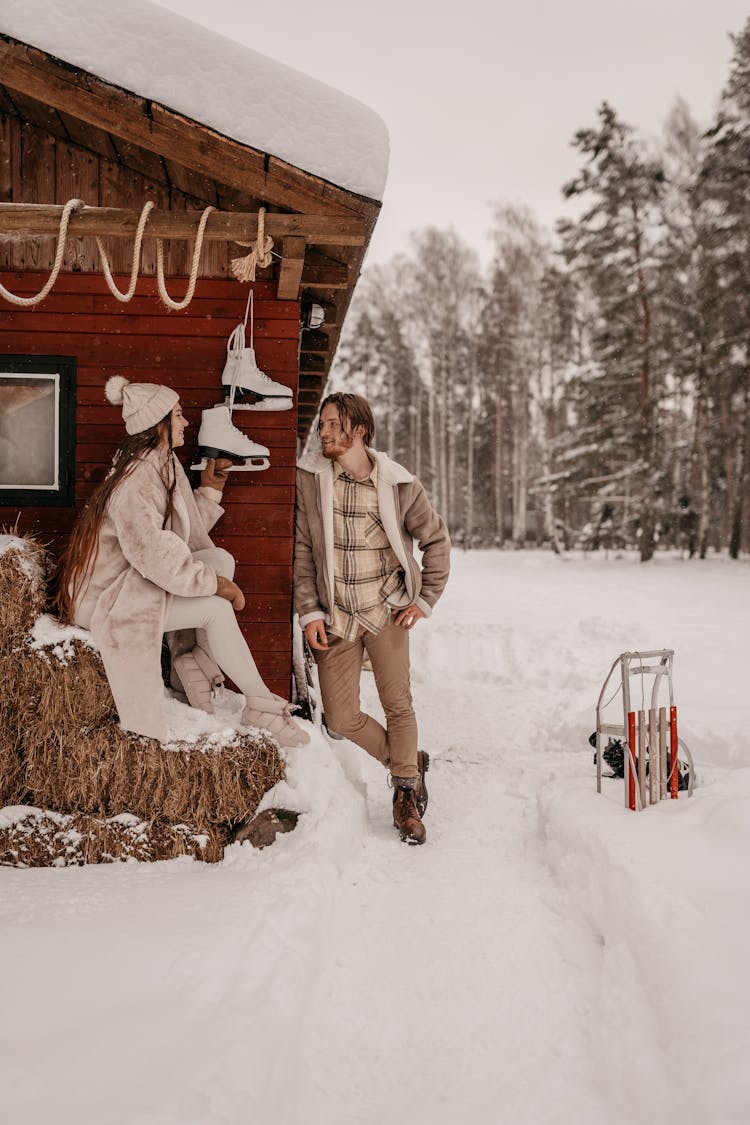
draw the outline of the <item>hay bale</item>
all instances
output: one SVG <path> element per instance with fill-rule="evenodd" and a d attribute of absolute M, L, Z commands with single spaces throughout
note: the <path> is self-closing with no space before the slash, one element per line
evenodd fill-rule
<path fill-rule="evenodd" d="M 0 806 L 18 803 L 24 799 L 23 768 L 21 728 L 21 718 L 18 707 L 20 699 L 16 677 L 18 662 L 16 657 L 0 653 Z"/>
<path fill-rule="evenodd" d="M 16 736 L 13 735 L 13 717 L 7 714 L 7 709 L 0 704 L 0 806 L 19 803 L 25 795 L 23 760 L 21 754 L 20 738 L 16 726 Z M 0 683 L 5 682 L 0 678 Z"/>
<path fill-rule="evenodd" d="M 48 563 L 44 548 L 32 538 L 22 538 L 9 534 L 0 534 L 0 805 L 14 804 L 24 799 L 23 766 L 21 743 L 21 710 L 25 711 L 27 702 L 17 678 L 19 655 L 25 647 L 25 638 L 35 619 L 43 611 L 46 599 L 46 576 Z"/>
<path fill-rule="evenodd" d="M 47 597 L 46 583 L 48 566 L 47 554 L 42 545 L 32 538 L 1 534 L 0 539 L 0 655 L 11 655 L 23 641 L 39 615 L 43 613 Z"/>
<path fill-rule="evenodd" d="M 42 742 L 51 730 L 58 731 L 68 741 L 108 723 L 117 723 L 116 708 L 100 655 L 83 629 L 56 630 L 62 641 L 55 636 L 57 621 L 46 615 L 38 620 L 25 646 L 17 652 L 18 708 L 23 714 L 25 742 Z"/>
<path fill-rule="evenodd" d="M 150 861 L 170 859 L 185 855 L 208 862 L 217 862 L 222 858 L 227 836 L 218 832 L 199 833 L 184 824 L 173 826 L 158 822 L 149 823 L 132 816 L 105 819 L 82 815 L 72 816 L 26 806 L 0 809 L 0 865 L 20 867 L 77 866 L 93 863 L 111 863 L 129 860 Z"/>
<path fill-rule="evenodd" d="M 29 803 L 68 816 L 85 815 L 105 820 L 129 813 L 151 824 L 190 825 L 192 830 L 208 834 L 229 832 L 253 814 L 265 792 L 285 776 L 278 745 L 267 735 L 237 731 L 227 738 L 208 733 L 194 742 L 180 742 L 168 746 L 124 732 L 118 725 L 114 703 L 99 654 L 84 638 L 88 635 L 82 630 L 59 630 L 53 618 L 40 617 L 45 603 L 44 577 L 46 562 L 42 548 L 32 540 L 11 539 L 0 557 L 0 633 L 5 639 L 0 655 L 3 695 L 0 705 L 0 803 L 9 804 Z"/>
<path fill-rule="evenodd" d="M 24 783 L 32 803 L 67 814 L 86 813 L 106 818 L 129 812 L 150 821 L 186 822 L 203 830 L 235 824 L 252 814 L 265 792 L 285 775 L 277 744 L 266 735 L 237 731 L 228 739 L 205 734 L 194 743 L 173 743 L 168 746 L 124 732 L 118 725 L 109 685 L 98 652 L 75 637 L 58 646 L 36 650 L 28 647 L 18 654 L 18 677 L 28 686 L 23 724 Z"/>
<path fill-rule="evenodd" d="M 68 813 L 82 812 L 108 817 L 127 812 L 148 820 L 163 820 L 173 823 L 186 822 L 204 831 L 212 827 L 232 826 L 252 814 L 265 792 L 283 778 L 285 772 L 276 743 L 264 735 L 236 732 L 231 741 L 216 745 L 208 735 L 194 743 L 181 743 L 168 748 L 153 740 L 128 735 L 112 722 L 90 731 L 82 730 L 72 739 L 58 729 L 49 731 L 44 739 L 24 741 L 25 782 L 34 803 Z"/>

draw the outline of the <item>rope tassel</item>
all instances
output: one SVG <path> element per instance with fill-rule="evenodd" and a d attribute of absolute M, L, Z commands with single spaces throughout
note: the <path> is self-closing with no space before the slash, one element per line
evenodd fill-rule
<path fill-rule="evenodd" d="M 237 242 L 238 245 L 251 247 L 250 253 L 245 256 L 236 258 L 231 260 L 231 270 L 234 277 L 241 282 L 254 282 L 256 278 L 256 271 L 258 267 L 264 268 L 271 265 L 272 257 L 273 240 L 270 236 L 266 236 L 264 224 L 266 209 L 260 206 L 258 214 L 258 234 L 256 242 Z"/>

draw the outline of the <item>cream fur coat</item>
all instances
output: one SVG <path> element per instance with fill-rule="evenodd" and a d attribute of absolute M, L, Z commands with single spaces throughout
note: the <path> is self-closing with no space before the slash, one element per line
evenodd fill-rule
<path fill-rule="evenodd" d="M 207 533 L 224 511 L 205 491 L 192 491 L 182 466 L 175 460 L 176 484 L 172 517 L 167 529 L 161 529 L 167 502 L 165 453 L 153 450 L 145 455 L 113 492 L 100 530 L 98 556 L 74 608 L 75 623 L 91 630 L 102 657 L 122 726 L 129 731 L 164 741 L 167 736 L 161 668 L 161 648 L 165 615 L 171 596 L 196 597 L 216 594 L 217 573 L 204 563 L 193 560 L 191 552 L 214 546 Z"/>

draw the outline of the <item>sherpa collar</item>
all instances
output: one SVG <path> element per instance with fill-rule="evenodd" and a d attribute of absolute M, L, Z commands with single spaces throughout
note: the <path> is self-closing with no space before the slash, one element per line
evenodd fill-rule
<path fill-rule="evenodd" d="M 414 477 L 407 469 L 391 459 L 384 453 L 368 448 L 369 455 L 375 460 L 379 480 L 385 483 L 393 485 L 412 482 Z M 297 463 L 298 468 L 319 475 L 328 472 L 333 475 L 333 463 L 324 457 L 321 451 L 314 451 L 304 455 Z"/>

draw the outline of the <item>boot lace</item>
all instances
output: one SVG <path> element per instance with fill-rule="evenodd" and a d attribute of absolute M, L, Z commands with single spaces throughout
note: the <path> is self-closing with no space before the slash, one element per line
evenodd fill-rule
<path fill-rule="evenodd" d="M 403 819 L 412 818 L 420 819 L 417 807 L 416 798 L 416 793 L 415 788 L 397 787 L 396 796 L 396 807 L 399 814 Z"/>

